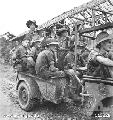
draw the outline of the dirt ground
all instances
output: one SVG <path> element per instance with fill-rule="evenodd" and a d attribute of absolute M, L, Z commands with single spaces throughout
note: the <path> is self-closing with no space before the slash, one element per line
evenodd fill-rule
<path fill-rule="evenodd" d="M 52 104 L 54 103 L 46 102 L 44 103 L 39 106 L 37 106 L 35 110 L 31 112 L 26 112 L 22 110 L 21 109 L 18 103 L 18 99 L 16 89 L 16 74 L 12 68 L 11 66 L 5 65 L 1 62 L 0 65 L 0 120 L 88 120 L 91 118 L 87 118 L 85 114 L 80 108 L 77 104 L 73 106 L 74 105 L 71 105 L 64 103 L 58 105 Z"/>

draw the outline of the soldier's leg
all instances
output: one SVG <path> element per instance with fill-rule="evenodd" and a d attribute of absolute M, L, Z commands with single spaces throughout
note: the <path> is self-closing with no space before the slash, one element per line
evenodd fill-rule
<path fill-rule="evenodd" d="M 35 62 L 32 57 L 28 57 L 30 58 L 27 58 L 27 66 L 29 73 L 33 74 L 37 73 L 35 71 Z"/>
<path fill-rule="evenodd" d="M 78 94 L 78 88 L 79 90 L 78 85 L 80 85 L 80 82 L 79 84 L 80 80 L 79 82 L 76 77 L 77 77 L 75 74 L 74 70 L 72 69 L 70 69 L 65 72 L 69 75 L 70 79 L 70 85 L 69 83 L 70 89 L 70 94 L 72 99 L 79 100 L 81 99 Z"/>
<path fill-rule="evenodd" d="M 23 72 L 27 71 L 27 58 L 25 57 L 26 58 L 22 58 L 21 64 L 22 66 L 22 70 Z"/>

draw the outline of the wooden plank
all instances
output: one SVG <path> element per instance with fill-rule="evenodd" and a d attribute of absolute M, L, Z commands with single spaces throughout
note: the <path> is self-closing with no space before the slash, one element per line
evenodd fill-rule
<path fill-rule="evenodd" d="M 80 7 L 75 7 L 75 8 L 70 10 L 70 11 L 65 12 L 62 14 L 50 20 L 49 20 L 40 26 L 39 27 L 38 29 L 42 29 L 47 27 L 51 25 L 52 24 L 56 23 L 68 17 L 72 16 L 81 12 L 85 10 L 87 10 L 87 8 L 90 8 L 88 7 L 93 8 L 96 6 L 100 6 L 99 5 L 104 3 L 108 1 L 106 0 L 93 0 L 89 2 L 79 6 Z"/>
<path fill-rule="evenodd" d="M 86 19 L 83 19 L 75 17 L 74 18 L 83 22 L 85 21 L 91 23 L 93 22 Z"/>
<path fill-rule="evenodd" d="M 96 38 L 90 36 L 84 35 L 82 34 L 83 37 L 92 38 L 90 39 L 95 40 Z"/>
<path fill-rule="evenodd" d="M 100 83 L 109 84 L 113 85 L 113 79 L 112 81 L 110 80 L 97 79 L 89 78 L 85 78 L 81 79 L 85 81 L 83 82 L 93 82 Z"/>
<path fill-rule="evenodd" d="M 101 77 L 97 77 L 85 75 L 83 75 L 83 78 L 87 78 L 96 79 L 101 79 Z M 106 80 L 113 81 L 113 78 L 106 78 Z"/>
<path fill-rule="evenodd" d="M 90 28 L 86 28 L 82 30 L 79 31 L 80 34 L 88 33 L 91 32 L 105 29 L 112 28 L 113 28 L 113 23 L 108 23 L 101 25 L 92 27 Z"/>
<path fill-rule="evenodd" d="M 101 12 L 107 14 L 113 15 L 113 13 L 112 13 L 105 11 L 98 9 L 92 8 L 88 8 L 90 9 Z"/>

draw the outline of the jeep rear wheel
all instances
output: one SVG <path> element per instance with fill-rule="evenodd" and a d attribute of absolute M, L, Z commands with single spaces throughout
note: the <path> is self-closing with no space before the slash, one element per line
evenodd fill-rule
<path fill-rule="evenodd" d="M 26 111 L 30 111 L 33 110 L 33 109 L 36 105 L 37 101 L 38 100 L 34 99 L 31 93 L 32 93 L 30 87 L 28 86 L 27 85 L 25 82 L 21 82 L 19 85 L 18 90 L 18 94 L 19 104 L 22 109 Z"/>

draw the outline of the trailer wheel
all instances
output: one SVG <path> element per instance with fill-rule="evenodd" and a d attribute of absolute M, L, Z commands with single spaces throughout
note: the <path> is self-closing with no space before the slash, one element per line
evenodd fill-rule
<path fill-rule="evenodd" d="M 35 99 L 33 97 L 31 93 L 32 93 L 30 87 L 31 86 L 28 86 L 25 82 L 21 82 L 19 85 L 18 90 L 18 94 L 19 104 L 22 109 L 26 111 L 30 111 L 34 109 L 33 108 L 37 105 L 36 104 L 38 101 Z"/>

